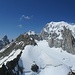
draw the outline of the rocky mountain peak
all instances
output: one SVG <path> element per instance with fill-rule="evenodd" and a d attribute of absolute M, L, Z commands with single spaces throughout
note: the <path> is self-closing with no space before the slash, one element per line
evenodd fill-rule
<path fill-rule="evenodd" d="M 75 40 L 74 42 L 75 38 L 75 25 L 74 24 L 70 24 L 66 22 L 62 21 L 60 22 L 53 22 L 47 23 L 45 27 L 42 29 L 41 34 L 42 38 L 48 41 L 49 43 L 50 48 L 51 47 L 55 46 L 53 47 L 59 47 L 64 48 L 62 49 L 69 51 L 67 52 L 75 53 Z"/>
<path fill-rule="evenodd" d="M 29 30 L 29 31 L 24 34 L 32 35 L 35 35 L 36 34 L 35 31 Z"/>
<path fill-rule="evenodd" d="M 0 41 L 0 49 L 1 49 L 10 43 L 10 42 L 7 35 L 5 35 Z"/>

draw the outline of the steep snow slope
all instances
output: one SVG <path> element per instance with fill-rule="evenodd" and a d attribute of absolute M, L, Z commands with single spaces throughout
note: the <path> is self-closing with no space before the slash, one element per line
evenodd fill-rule
<path fill-rule="evenodd" d="M 23 64 L 25 75 L 34 75 L 32 74 L 39 75 L 51 75 L 49 74 L 54 75 L 68 75 L 68 73 L 72 70 L 70 70 L 71 68 L 74 72 L 75 68 L 75 62 L 74 64 L 75 60 L 75 56 L 70 54 L 65 51 L 64 51 L 60 48 L 51 48 L 49 47 L 47 42 L 44 40 L 42 41 L 37 41 L 36 40 L 37 44 L 36 46 L 27 45 L 24 49 L 22 54 L 21 59 L 23 62 Z M 35 62 L 40 68 L 40 72 L 37 74 L 38 73 L 34 73 L 31 71 L 31 67 Z"/>

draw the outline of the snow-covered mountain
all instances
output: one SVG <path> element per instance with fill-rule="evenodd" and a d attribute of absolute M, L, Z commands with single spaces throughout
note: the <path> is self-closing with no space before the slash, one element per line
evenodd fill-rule
<path fill-rule="evenodd" d="M 41 34 L 42 38 L 48 41 L 50 47 L 57 47 L 55 48 L 59 47 L 63 48 L 63 49 L 68 51 L 69 52 L 74 54 L 75 52 L 75 25 L 74 24 L 70 24 L 66 22 L 62 21 L 60 22 L 53 22 L 47 23 L 45 27 L 42 29 Z"/>
<path fill-rule="evenodd" d="M 64 26 L 66 29 L 69 29 L 71 31 L 74 38 L 75 38 L 75 24 L 72 24 L 72 23 L 71 24 L 68 23 L 63 21 L 60 21 L 60 22 L 51 22 L 46 24 L 46 26 L 43 28 L 43 30 L 41 31 L 41 34 L 42 32 L 48 33 L 49 36 L 47 38 L 51 38 L 50 34 L 51 35 L 54 33 L 57 35 L 57 38 L 56 39 L 63 39 L 61 32 L 64 31 Z M 46 37 L 45 38 L 46 38 Z"/>
<path fill-rule="evenodd" d="M 33 31 L 29 31 L 24 33 L 19 36 L 12 42 L 8 45 L 6 45 L 6 47 L 0 50 L 0 75 L 51 75 L 49 74 L 54 75 L 75 75 L 75 50 L 74 52 L 75 46 L 75 33 L 73 32 L 75 32 L 74 28 L 75 30 L 75 25 L 73 24 L 69 24 L 65 22 L 61 21 L 63 22 L 53 22 L 47 23 L 45 27 L 42 30 L 40 34 L 37 34 Z"/>

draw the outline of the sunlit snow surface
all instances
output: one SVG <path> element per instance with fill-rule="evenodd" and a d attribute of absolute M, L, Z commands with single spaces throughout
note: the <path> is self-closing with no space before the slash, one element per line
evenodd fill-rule
<path fill-rule="evenodd" d="M 49 34 L 55 33 L 59 36 L 55 39 L 63 39 L 62 36 L 61 31 L 65 29 L 62 27 L 66 27 L 66 29 L 68 29 L 72 31 L 72 35 L 73 35 L 75 39 L 75 24 L 72 24 L 62 21 L 58 22 L 53 22 L 47 23 L 45 29 L 44 27 L 43 31 Z M 47 38 L 52 38 L 50 36 Z"/>
<path fill-rule="evenodd" d="M 47 42 L 44 40 L 42 41 L 37 41 L 36 40 L 37 44 L 36 46 L 27 45 L 23 51 L 21 58 L 21 59 L 23 63 L 24 68 L 24 72 L 28 72 L 29 70 L 29 73 L 25 73 L 25 75 L 34 75 L 32 74 L 37 75 L 51 75 L 49 74 L 54 75 L 67 75 L 70 71 L 71 68 L 74 72 L 75 68 L 75 55 L 70 54 L 65 51 L 64 51 L 60 48 L 51 48 L 49 47 Z M 40 70 L 39 74 L 35 73 L 35 74 L 31 71 L 31 67 L 33 63 L 34 65 L 34 61 L 40 68 Z"/>

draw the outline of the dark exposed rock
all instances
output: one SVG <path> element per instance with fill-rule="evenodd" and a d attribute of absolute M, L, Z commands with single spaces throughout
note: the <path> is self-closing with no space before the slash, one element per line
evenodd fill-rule
<path fill-rule="evenodd" d="M 38 72 L 39 68 L 40 67 L 35 64 L 34 63 L 31 67 L 31 70 L 34 72 Z"/>
<path fill-rule="evenodd" d="M 8 61 L 6 65 L 3 64 L 1 68 L 0 69 L 0 75 L 19 75 L 19 70 L 22 74 L 22 70 L 21 70 L 19 65 L 18 64 L 18 62 L 20 58 L 22 51 L 15 59 L 9 62 Z M 13 69 L 18 65 L 19 67 L 18 68 L 18 72 L 17 72 Z M 14 70 L 14 73 L 13 71 Z"/>
<path fill-rule="evenodd" d="M 2 49 L 4 47 L 3 42 L 4 41 L 0 40 L 0 49 Z"/>
<path fill-rule="evenodd" d="M 17 43 L 22 42 L 23 42 L 23 43 L 16 46 L 16 48 L 19 47 L 17 48 L 23 49 L 25 49 L 23 48 L 27 45 L 37 45 L 34 39 L 31 39 L 31 38 L 28 34 L 24 35 L 23 34 L 19 36 L 16 40 Z M 23 46 L 23 44 L 24 44 L 24 45 Z"/>
<path fill-rule="evenodd" d="M 10 69 L 12 70 L 12 68 L 13 70 L 16 65 L 17 65 L 20 58 L 22 51 L 15 59 L 9 62 L 7 62 L 6 66 Z"/>
<path fill-rule="evenodd" d="M 63 40 L 62 43 L 62 47 L 63 49 L 68 51 L 70 53 L 75 53 L 74 48 L 74 43 L 72 37 L 73 39 L 73 36 L 71 30 L 67 29 L 64 27 L 64 31 L 62 33 Z"/>
<path fill-rule="evenodd" d="M 75 75 L 74 71 L 73 73 L 72 71 L 72 75 Z"/>
<path fill-rule="evenodd" d="M 1 69 L 0 67 L 0 75 L 6 75 L 7 73 L 7 69 L 5 65 L 3 64 Z"/>

